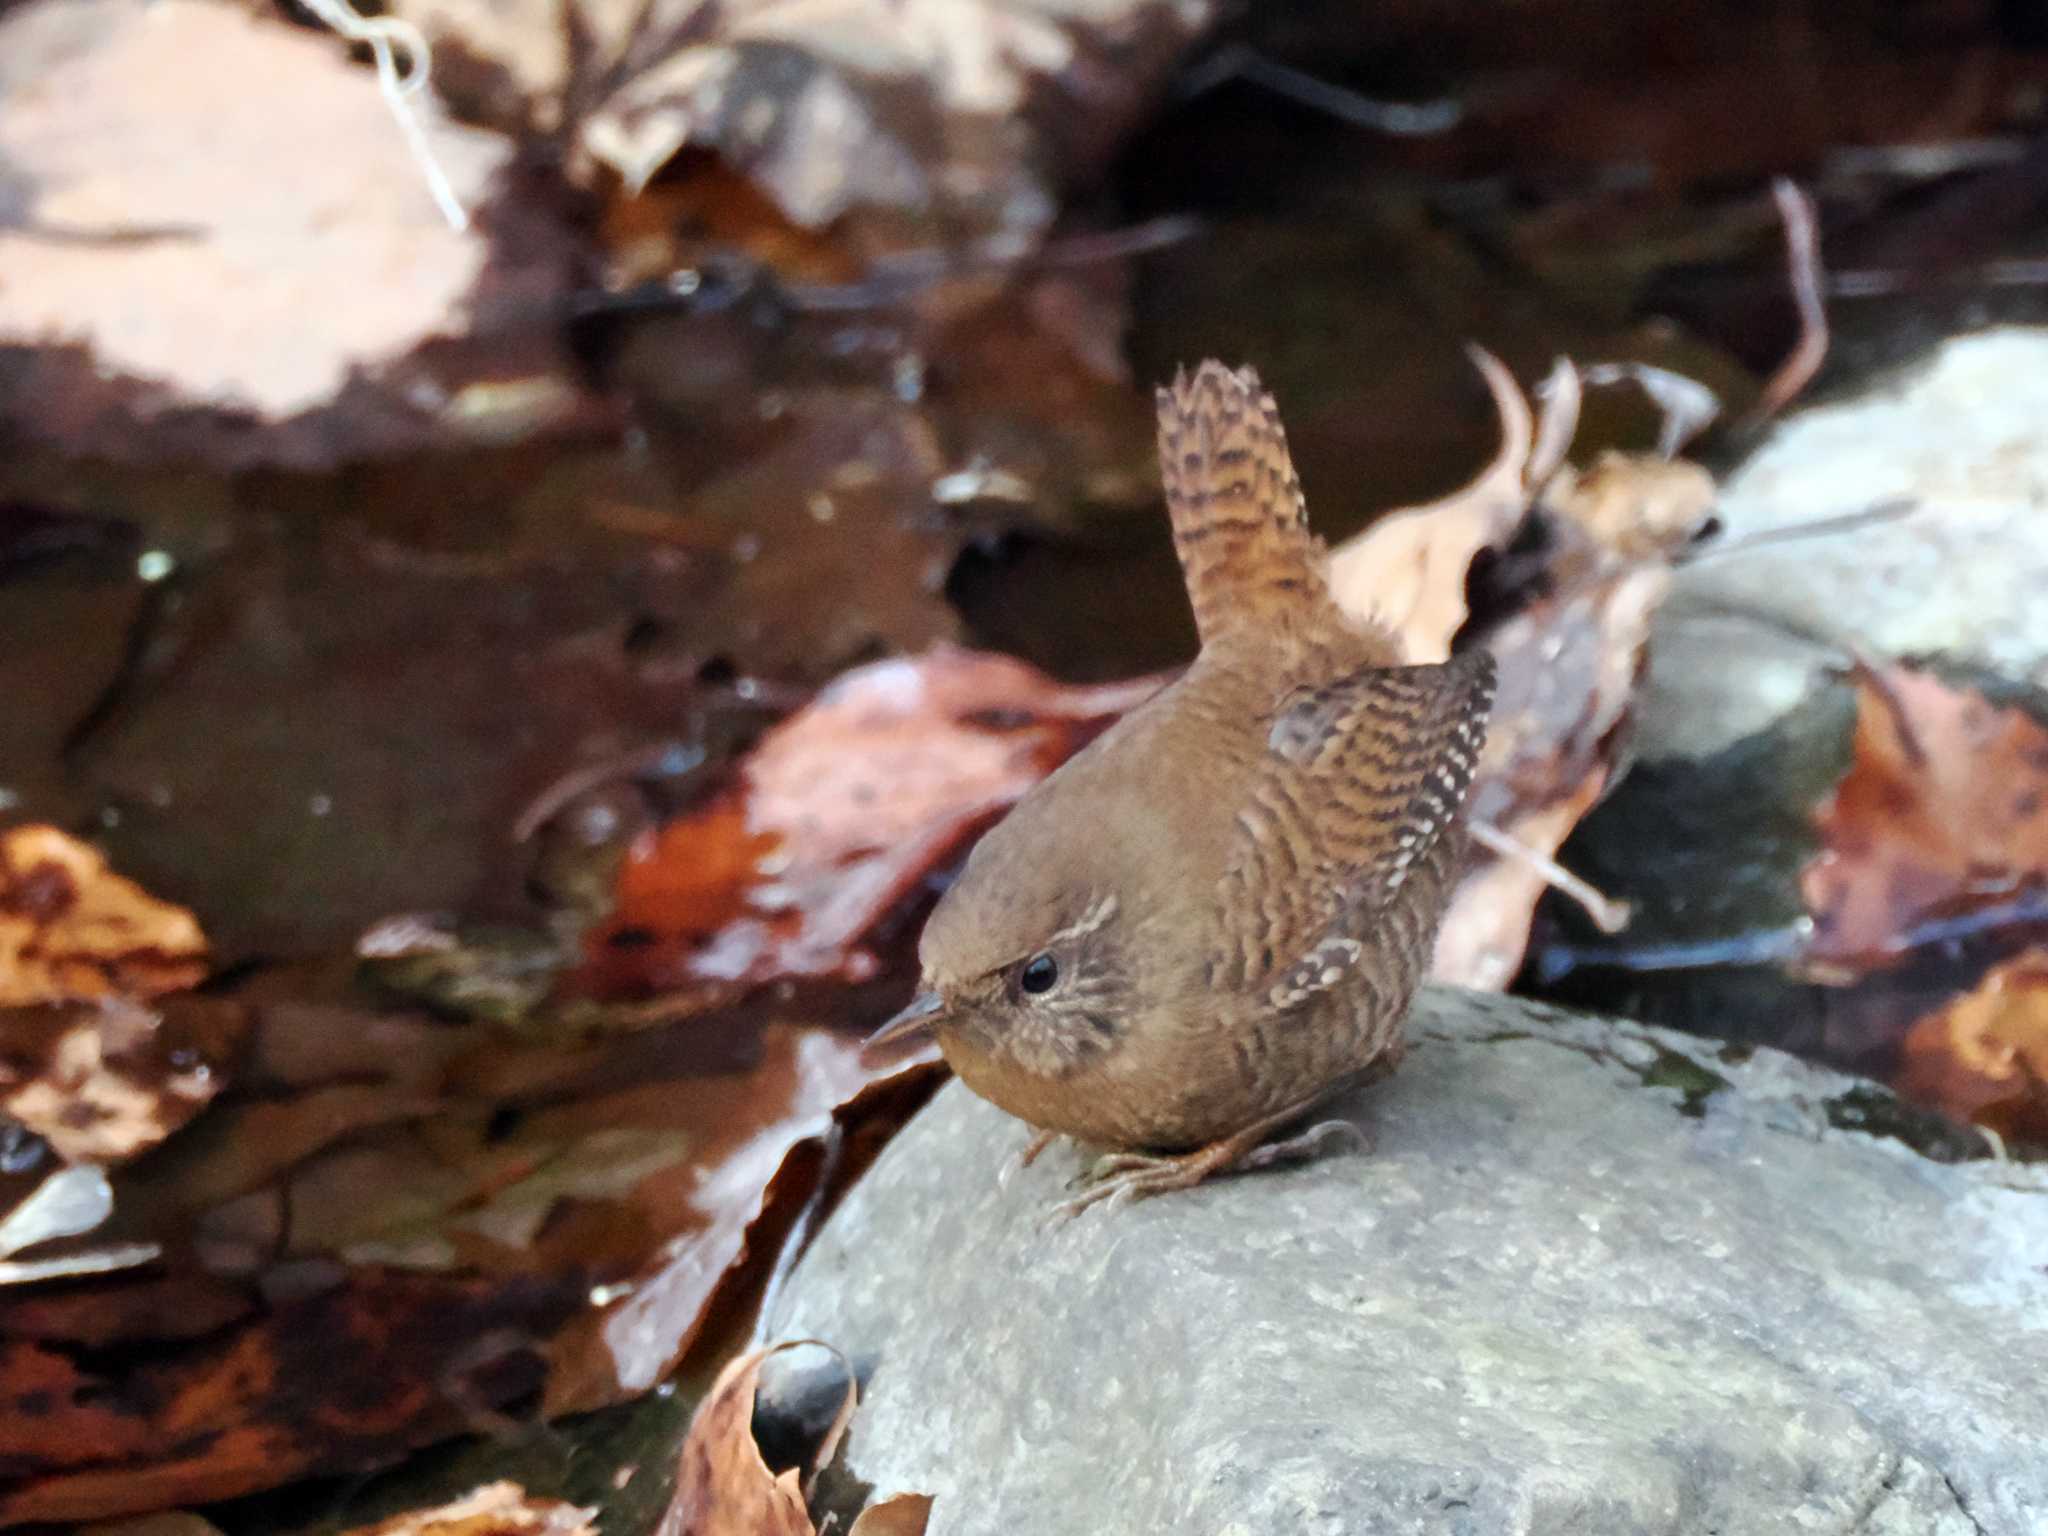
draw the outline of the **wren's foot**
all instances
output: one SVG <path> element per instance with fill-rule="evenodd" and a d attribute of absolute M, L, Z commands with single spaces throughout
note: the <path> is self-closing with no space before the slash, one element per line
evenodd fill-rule
<path fill-rule="evenodd" d="M 1234 1170 L 1250 1170 L 1314 1157 L 1338 1136 L 1350 1136 L 1359 1150 L 1370 1149 L 1370 1137 L 1350 1121 L 1325 1121 L 1285 1141 L 1265 1146 L 1264 1138 L 1277 1128 L 1299 1118 L 1304 1108 L 1299 1106 L 1259 1121 L 1230 1136 L 1183 1154 L 1118 1153 L 1100 1158 L 1080 1177 L 1089 1187 L 1054 1209 L 1054 1218 L 1064 1221 L 1105 1200 L 1116 1205 L 1194 1186 L 1219 1173 Z"/>

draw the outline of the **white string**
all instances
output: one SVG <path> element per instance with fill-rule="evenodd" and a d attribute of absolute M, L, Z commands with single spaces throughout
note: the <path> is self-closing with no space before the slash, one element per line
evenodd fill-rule
<path fill-rule="evenodd" d="M 431 49 L 423 34 L 411 23 L 392 17 L 365 18 L 346 0 L 300 0 L 305 7 L 344 39 L 366 45 L 372 53 L 382 96 L 396 121 L 441 213 L 454 230 L 466 231 L 470 221 L 426 139 L 424 129 L 409 99 L 427 85 L 431 68 Z M 395 53 L 403 51 L 407 67 L 401 73 Z"/>

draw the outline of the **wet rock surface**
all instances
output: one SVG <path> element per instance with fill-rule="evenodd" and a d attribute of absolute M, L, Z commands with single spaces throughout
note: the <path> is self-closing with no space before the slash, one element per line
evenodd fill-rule
<path fill-rule="evenodd" d="M 2048 1498 L 2048 1171 L 1974 1157 L 1973 1137 L 1899 1107 L 1884 1091 L 1766 1050 L 1748 1052 L 1498 997 L 1436 991 L 1419 1002 L 1403 1071 L 1338 1108 L 1372 1131 L 1375 1149 L 1046 1226 L 1079 1155 L 1063 1145 L 1001 1187 L 997 1172 L 1026 1140 L 1025 1128 L 954 1085 L 900 1136 L 821 1233 L 770 1320 L 775 1337 L 822 1337 L 847 1352 L 867 1381 L 846 1462 L 877 1490 L 934 1493 L 933 1536 L 985 1531 L 1404 1532 L 1880 1531 L 2000 1536 L 2036 1531 Z"/>

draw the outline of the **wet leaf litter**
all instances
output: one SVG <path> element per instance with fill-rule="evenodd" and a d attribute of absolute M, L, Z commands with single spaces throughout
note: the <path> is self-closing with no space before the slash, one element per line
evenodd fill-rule
<path fill-rule="evenodd" d="M 973 635 L 940 588 L 963 548 L 998 561 L 1014 539 L 1107 540 L 1151 501 L 1119 253 L 1188 229 L 1063 230 L 1058 210 L 1201 20 L 1185 9 L 1110 66 L 1088 26 L 963 5 L 938 59 L 894 44 L 875 80 L 823 45 L 778 77 L 773 14 L 662 52 L 604 21 L 591 77 L 554 31 L 444 5 L 401 8 L 444 48 L 436 87 L 499 135 L 568 127 L 576 177 L 604 203 L 595 281 L 571 307 L 583 342 L 645 306 L 679 329 L 611 352 L 594 386 L 549 338 L 445 355 L 398 334 L 327 404 L 245 380 L 83 378 L 139 364 L 107 313 L 40 363 L 45 396 L 99 403 L 53 420 L 74 449 L 149 442 L 225 462 L 349 463 L 369 445 L 476 457 L 352 468 L 369 518 L 291 477 L 241 482 L 225 553 L 206 497 L 162 513 L 106 475 L 0 551 L 0 580 L 62 564 L 50 632 L 150 596 L 117 691 L 83 697 L 65 772 L 4 770 L 26 793 L 0 885 L 8 1247 L 0 1370 L 28 1477 L 0 1517 L 81 1519 L 223 1499 L 304 1475 L 360 1473 L 452 1435 L 498 1435 L 654 1388 L 747 1304 L 734 1298 L 839 1178 L 848 1145 L 885 1136 L 931 1081 L 926 1065 L 877 1080 L 848 1046 L 890 1004 L 923 902 L 982 826 L 1162 678 L 1080 688 L 981 650 L 930 648 Z M 1575 389 L 1644 382 L 1592 350 L 1567 375 L 1482 367 L 1504 442 L 1468 491 L 1379 521 L 1337 554 L 1355 600 L 1393 615 L 1419 658 L 1472 638 L 1493 648 L 1509 681 L 1479 793 L 1494 838 L 1468 871 L 1437 971 L 1478 986 L 1515 984 L 1532 928 L 1571 910 L 1626 944 L 1629 892 L 1576 882 L 1570 832 L 1626 775 L 1645 652 L 1669 574 L 1701 537 L 1715 487 L 1662 428 L 1576 444 Z M 2030 706 L 1881 662 L 1859 681 L 1856 763 L 1814 819 L 1823 847 L 1799 885 L 1815 928 L 1807 972 L 1884 973 L 1960 928 L 1999 936 L 1990 967 L 1916 1018 L 1899 1075 L 1912 1093 L 2019 1141 L 2040 1136 L 2035 864 L 2027 854 Z M 496 443 L 617 432 L 619 403 L 681 339 L 697 367 L 658 386 L 687 427 L 620 472 L 501 452 Z M 537 204 L 550 270 L 517 271 L 479 185 L 478 310 L 568 283 L 563 211 Z M 586 1507 L 492 1485 L 396 1529 L 577 1529 Z M 975 89 L 1032 102 L 1049 90 L 1104 114 L 1044 154 L 991 134 Z M 384 128 L 366 71 L 292 37 L 293 74 L 366 145 Z M 806 113 L 835 102 L 858 111 L 869 155 L 821 192 L 799 143 Z M 234 775 L 180 744 L 239 707 L 278 723 L 271 753 Z M 902 172 L 946 197 L 991 169 L 942 242 L 904 213 Z M 750 165 L 718 80 L 798 134 Z M 390 823 L 399 856 L 363 838 L 365 879 L 322 884 L 352 856 L 316 839 L 342 821 Z M 267 49 L 284 30 L 186 10 L 222 49 Z M 1576 258 L 1565 225 L 1519 227 L 1515 249 L 1557 270 Z M 439 710 L 463 726 L 459 771 L 427 773 L 444 738 L 403 723 Z M 103 296 L 119 262 L 182 252 L 185 232 L 127 231 L 153 237 L 99 260 Z M 111 36 L 81 75 L 123 79 L 147 52 Z M 348 794 L 400 759 L 419 780 L 367 809 Z M 404 640 L 351 650 L 360 607 L 403 620 Z M 224 211 L 203 220 L 211 257 L 233 257 L 251 231 Z M 501 149 L 437 122 L 452 161 L 499 162 Z M 301 1392 L 332 1357 L 335 1407 L 315 1423 Z M 852 3 L 811 10 L 856 30 L 890 20 Z M 92 208 L 51 195 L 37 216 L 60 231 Z M 216 826 L 210 849 L 160 830 L 181 819 Z M 344 653 L 356 682 L 321 693 L 320 669 Z M 424 337 L 449 303 L 445 283 L 410 321 Z M 401 155 L 379 185 L 417 192 Z"/>

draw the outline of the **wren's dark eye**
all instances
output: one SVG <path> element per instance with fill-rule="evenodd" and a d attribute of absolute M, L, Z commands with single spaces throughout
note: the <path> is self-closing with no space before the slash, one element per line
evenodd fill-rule
<path fill-rule="evenodd" d="M 1051 989 L 1058 981 L 1059 971 L 1057 963 L 1050 954 L 1040 953 L 1026 962 L 1019 973 L 1019 984 L 1025 993 L 1035 995 L 1043 994 Z"/>

